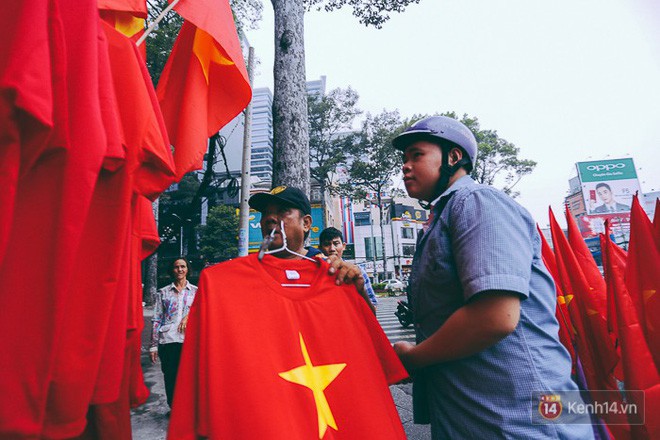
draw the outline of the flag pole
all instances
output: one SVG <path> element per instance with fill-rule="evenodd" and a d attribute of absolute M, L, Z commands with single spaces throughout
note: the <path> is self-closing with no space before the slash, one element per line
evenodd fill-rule
<path fill-rule="evenodd" d="M 139 39 L 137 40 L 136 45 L 138 47 L 145 41 L 147 37 L 163 19 L 167 13 L 171 11 L 174 6 L 181 0 L 173 0 L 159 15 L 150 25 Z"/>
<path fill-rule="evenodd" d="M 252 115 L 252 99 L 245 110 L 244 127 L 242 167 L 241 174 L 240 209 L 239 218 L 239 232 L 238 255 L 243 256 L 248 255 L 249 217 L 249 210 L 248 199 L 250 194 L 251 180 L 250 176 L 251 160 L 251 137 Z M 252 87 L 254 73 L 254 48 L 249 46 L 248 59 L 248 75 L 251 89 Z"/>

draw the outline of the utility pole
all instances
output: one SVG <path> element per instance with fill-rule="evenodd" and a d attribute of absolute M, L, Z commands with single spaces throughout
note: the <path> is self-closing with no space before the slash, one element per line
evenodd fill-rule
<path fill-rule="evenodd" d="M 370 203 L 369 220 L 370 218 L 371 241 L 372 253 L 373 269 L 375 283 L 379 281 L 376 263 L 376 249 L 374 233 L 373 224 L 373 209 Z"/>
<path fill-rule="evenodd" d="M 252 99 L 245 110 L 244 127 L 243 156 L 242 161 L 240 203 L 239 228 L 238 256 L 248 256 L 249 215 L 249 210 L 248 201 L 250 193 L 251 180 L 250 178 L 251 156 L 251 137 L 252 115 Z M 250 46 L 248 58 L 248 72 L 250 87 L 252 87 L 254 71 L 254 48 Z"/>

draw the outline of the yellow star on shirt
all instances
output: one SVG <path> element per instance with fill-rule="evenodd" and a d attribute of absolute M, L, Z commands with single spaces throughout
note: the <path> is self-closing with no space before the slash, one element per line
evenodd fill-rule
<path fill-rule="evenodd" d="M 338 431 L 338 429 L 329 405 L 324 393 L 325 388 L 330 385 L 346 366 L 346 363 L 336 364 L 331 364 L 314 366 L 311 361 L 302 334 L 299 332 L 301 349 L 305 363 L 306 364 L 285 372 L 279 373 L 279 376 L 288 381 L 297 384 L 307 387 L 313 392 L 314 399 L 317 411 L 319 434 L 319 440 L 323 437 L 329 426 Z"/>

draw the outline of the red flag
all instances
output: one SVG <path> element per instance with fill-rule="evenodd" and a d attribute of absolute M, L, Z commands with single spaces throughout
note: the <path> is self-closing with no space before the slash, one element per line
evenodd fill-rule
<path fill-rule="evenodd" d="M 177 176 L 179 180 L 188 172 L 202 167 L 203 156 L 207 148 L 207 139 L 217 132 L 247 106 L 251 98 L 251 90 L 230 6 L 228 0 L 205 0 L 196 2 L 183 1 L 174 8 L 187 20 L 183 25 L 159 81 L 157 91 L 170 139 L 174 146 Z"/>
<path fill-rule="evenodd" d="M 135 43 L 144 34 L 146 17 L 148 12 L 145 0 L 98 0 L 98 5 L 100 12 L 101 18 L 116 30 L 128 38 Z M 146 61 L 146 45 L 143 44 L 139 49 L 142 59 Z"/>
<path fill-rule="evenodd" d="M 557 297 L 556 316 L 560 326 L 559 335 L 560 340 L 569 352 L 574 366 L 576 358 L 574 347 L 574 340 L 575 330 L 571 322 L 567 306 L 565 297 L 559 283 L 559 277 L 556 262 L 556 258 L 546 239 L 541 230 L 537 224 L 537 229 L 541 238 L 542 250 L 542 258 L 545 265 L 552 277 L 555 283 Z"/>
<path fill-rule="evenodd" d="M 577 225 L 569 210 L 568 205 L 565 208 L 565 215 L 567 223 L 568 240 L 571 248 L 590 288 L 590 295 L 594 309 L 598 311 L 605 321 L 607 316 L 606 295 L 606 284 L 590 251 L 581 235 Z"/>
<path fill-rule="evenodd" d="M 660 414 L 660 375 L 642 333 L 634 306 L 624 282 L 624 275 L 626 263 L 624 256 L 611 241 L 607 235 L 601 234 L 605 264 L 605 271 L 609 293 L 614 299 L 618 325 L 618 331 L 621 350 L 625 386 L 626 390 L 643 390 L 645 395 L 641 396 L 637 393 L 627 393 L 627 402 L 636 404 L 640 408 L 645 407 L 645 424 L 641 426 L 631 424 L 631 429 L 634 439 L 653 439 L 660 438 L 660 420 L 655 415 Z"/>
<path fill-rule="evenodd" d="M 648 217 L 642 208 L 637 196 L 633 196 L 633 201 L 631 211 L 630 237 L 625 277 L 626 284 L 634 305 L 651 353 L 658 367 L 660 367 L 660 299 L 657 292 L 660 285 L 660 252 L 654 241 L 653 227 Z"/>
<path fill-rule="evenodd" d="M 559 277 L 566 300 L 572 322 L 575 326 L 577 333 L 576 341 L 578 348 L 578 354 L 582 360 L 590 389 L 602 389 L 605 383 L 613 383 L 610 378 L 618 359 L 605 328 L 605 323 L 591 305 L 589 293 L 590 289 L 586 280 L 571 249 L 567 239 L 557 222 L 551 209 L 550 212 L 550 223 Z"/>
<path fill-rule="evenodd" d="M 618 337 L 616 307 L 614 297 L 611 293 L 612 289 L 608 281 L 607 283 L 607 316 L 608 330 L 616 337 Z M 601 252 L 603 263 L 603 267 L 606 267 L 608 263 L 607 260 L 608 257 L 605 252 L 606 241 L 611 236 L 609 220 L 605 220 L 605 233 L 600 235 Z M 618 258 L 625 262 L 627 258 L 627 252 L 614 243 L 611 247 L 611 252 L 614 252 Z"/>
<path fill-rule="evenodd" d="M 590 390 L 619 390 L 613 373 L 619 361 L 619 357 L 607 331 L 605 319 L 595 310 L 592 299 L 590 286 L 580 267 L 567 239 L 556 220 L 550 208 L 549 213 L 551 230 L 559 276 L 567 301 L 572 322 L 576 328 L 577 354 L 583 365 L 586 380 Z M 616 438 L 628 438 L 630 433 L 626 418 L 623 414 L 609 414 L 603 417 L 608 425 L 608 429 L 614 433 Z M 568 296 L 572 296 L 572 300 L 568 302 Z"/>
<path fill-rule="evenodd" d="M 260 262 L 254 254 L 208 268 L 202 272 L 198 293 L 191 310 L 176 387 L 168 435 L 169 439 L 218 438 L 360 439 L 364 438 L 393 439 L 406 437 L 387 385 L 408 377 L 374 316 L 352 286 L 335 286 L 332 277 L 326 276 L 327 264 L 318 266 L 305 261 L 281 260 L 268 255 Z M 309 283 L 310 287 L 288 288 L 284 267 L 297 272 L 302 283 Z M 248 322 L 244 318 L 246 312 L 255 318 Z M 238 299 L 235 291 L 244 293 Z"/>

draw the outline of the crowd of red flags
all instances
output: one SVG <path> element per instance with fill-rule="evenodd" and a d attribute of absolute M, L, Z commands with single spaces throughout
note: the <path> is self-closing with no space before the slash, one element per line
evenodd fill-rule
<path fill-rule="evenodd" d="M 628 249 L 624 250 L 612 241 L 608 224 L 600 239 L 604 276 L 600 271 L 579 231 L 571 212 L 566 207 L 567 235 L 562 231 L 552 211 L 549 212 L 553 250 L 542 235 L 543 259 L 557 285 L 557 317 L 560 325 L 559 336 L 571 355 L 575 371 L 580 370 L 584 372 L 580 385 L 596 402 L 604 389 L 609 392 L 606 398 L 619 404 L 634 404 L 644 409 L 645 417 L 628 418 L 628 414 L 611 412 L 603 415 L 602 422 L 606 427 L 606 434 L 616 439 L 660 439 L 660 371 L 660 303 L 657 292 L 660 282 L 660 215 L 657 210 L 652 224 L 635 195 L 632 205 Z"/>
<path fill-rule="evenodd" d="M 5 347 L 0 363 L 0 438 L 131 438 L 130 409 L 148 398 L 140 367 L 141 331 L 143 327 L 141 261 L 160 244 L 151 201 L 187 172 L 200 168 L 208 137 L 244 109 L 252 95 L 228 0 L 182 1 L 176 9 L 187 20 L 179 40 L 191 40 L 187 30 L 192 28 L 192 45 L 179 41 L 163 75 L 165 80 L 157 95 L 146 68 L 143 44 L 139 49 L 134 43 L 144 31 L 147 8 L 145 0 L 32 0 L 21 2 L 4 2 L 0 9 L 0 184 L 4 188 L 0 195 L 0 276 L 6 283 L 0 298 L 3 310 L 0 328 Z"/>

